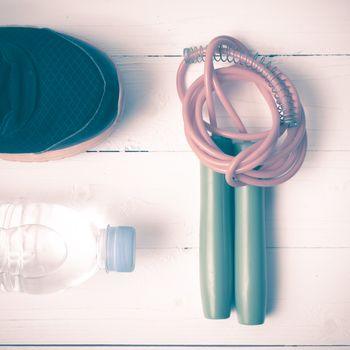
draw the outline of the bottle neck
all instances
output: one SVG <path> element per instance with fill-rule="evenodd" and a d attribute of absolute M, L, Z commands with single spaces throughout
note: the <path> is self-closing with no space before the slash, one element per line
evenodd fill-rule
<path fill-rule="evenodd" d="M 106 266 L 106 245 L 107 233 L 107 229 L 102 229 L 101 228 L 100 233 L 97 239 L 97 262 L 99 269 L 107 271 Z"/>

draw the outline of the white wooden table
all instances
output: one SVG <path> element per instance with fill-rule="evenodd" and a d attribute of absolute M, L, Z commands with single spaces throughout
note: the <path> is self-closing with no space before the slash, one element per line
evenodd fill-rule
<path fill-rule="evenodd" d="M 126 112 L 112 136 L 96 149 L 68 159 L 40 164 L 0 162 L 0 199 L 7 202 L 22 197 L 29 200 L 60 203 L 81 210 L 102 227 L 108 224 L 133 224 L 137 229 L 137 266 L 134 273 L 125 275 L 99 273 L 80 287 L 50 295 L 38 296 L 0 293 L 0 343 L 5 346 L 26 344 L 59 345 L 177 346 L 267 348 L 350 348 L 350 20 L 350 2 L 345 0 L 243 1 L 165 1 L 61 0 L 57 1 L 31 0 L 0 0 L 0 24 L 45 26 L 79 37 L 106 51 L 119 66 L 124 80 L 127 97 Z M 218 34 L 233 35 L 262 54 L 273 55 L 273 61 L 295 82 L 306 110 L 310 149 L 303 167 L 292 180 L 268 192 L 269 203 L 267 245 L 269 287 L 268 302 L 269 313 L 265 325 L 253 327 L 238 325 L 235 311 L 229 320 L 210 321 L 203 318 L 200 304 L 198 266 L 199 166 L 183 135 L 181 108 L 175 89 L 175 75 L 183 47 L 205 43 Z M 267 126 L 270 116 L 261 98 L 251 85 L 243 84 L 234 90 L 235 104 L 250 126 Z M 201 73 L 201 65 L 192 68 L 193 77 Z"/>

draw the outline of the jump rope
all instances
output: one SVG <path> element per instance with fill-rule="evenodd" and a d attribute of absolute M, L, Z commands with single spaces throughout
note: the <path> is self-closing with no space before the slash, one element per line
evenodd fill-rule
<path fill-rule="evenodd" d="M 205 317 L 218 319 L 229 317 L 233 304 L 237 311 L 239 322 L 243 324 L 260 324 L 264 322 L 266 310 L 266 273 L 264 187 L 279 185 L 291 178 L 299 169 L 304 161 L 307 145 L 304 110 L 294 85 L 278 68 L 265 61 L 265 56 L 254 55 L 237 39 L 227 36 L 220 36 L 213 39 L 207 47 L 189 48 L 184 50 L 184 58 L 179 67 L 177 74 L 177 91 L 182 104 L 185 135 L 189 144 L 201 162 L 201 211 L 200 234 L 200 268 L 202 303 Z M 224 92 L 224 84 L 241 80 L 253 82 L 261 93 L 270 108 L 272 119 L 272 124 L 269 130 L 250 134 Z M 214 98 L 216 96 L 235 127 L 235 131 L 224 130 L 218 127 Z M 188 67 L 193 63 L 204 62 L 204 74 L 197 79 L 186 89 L 185 78 Z M 228 62 L 230 66 L 214 69 L 214 61 Z M 203 113 L 205 105 L 209 117 L 207 122 Z"/>

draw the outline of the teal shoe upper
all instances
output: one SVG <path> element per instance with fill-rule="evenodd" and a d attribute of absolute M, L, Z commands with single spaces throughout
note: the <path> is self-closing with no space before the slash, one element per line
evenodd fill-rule
<path fill-rule="evenodd" d="M 100 51 L 86 43 L 66 35 L 47 29 L 15 27 L 0 27 L 0 153 L 38 153 L 70 147 L 95 137 L 112 125 L 117 115 L 120 89 L 117 73 L 112 61 Z"/>

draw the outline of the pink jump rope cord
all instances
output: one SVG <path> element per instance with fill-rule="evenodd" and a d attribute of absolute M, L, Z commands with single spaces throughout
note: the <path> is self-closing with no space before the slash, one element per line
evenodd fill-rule
<path fill-rule="evenodd" d="M 252 56 L 244 45 L 234 38 L 227 36 L 220 36 L 212 40 L 206 48 L 185 49 L 185 59 L 181 62 L 177 74 L 177 91 L 183 106 L 183 117 L 186 137 L 191 147 L 203 164 L 217 172 L 225 174 L 226 182 L 232 186 L 252 185 L 257 186 L 274 186 L 290 179 L 299 169 L 304 161 L 307 145 L 307 140 L 304 111 L 295 87 L 289 79 L 275 67 L 271 67 L 270 63 L 264 63 L 264 57 L 258 60 L 258 55 Z M 272 125 L 270 130 L 256 133 L 248 133 L 244 125 L 230 102 L 225 95 L 221 84 L 235 80 L 246 80 L 254 82 L 268 104 L 272 114 Z M 243 150 L 236 156 L 227 155 L 218 148 L 211 137 L 215 135 L 219 135 L 237 141 L 250 141 L 251 145 Z M 214 93 L 218 98 L 238 132 L 231 132 L 218 128 L 214 102 Z M 205 61 L 204 74 L 192 83 L 186 91 L 185 82 L 185 75 L 190 63 Z M 214 69 L 213 60 L 218 61 L 231 62 L 232 66 Z M 206 102 L 210 124 L 203 120 L 203 107 Z"/>

